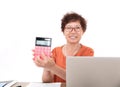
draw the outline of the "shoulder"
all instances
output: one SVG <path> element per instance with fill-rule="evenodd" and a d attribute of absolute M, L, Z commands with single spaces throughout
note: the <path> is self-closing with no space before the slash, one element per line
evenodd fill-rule
<path fill-rule="evenodd" d="M 93 48 L 89 47 L 90 46 L 86 46 L 82 44 L 81 45 L 81 49 L 84 55 L 89 56 L 94 56 L 94 52 Z"/>
<path fill-rule="evenodd" d="M 63 55 L 62 52 L 62 47 L 64 46 L 60 46 L 53 48 L 52 52 L 52 56 L 54 59 L 55 61 L 58 57 L 59 58 Z"/>
<path fill-rule="evenodd" d="M 90 47 L 85 45 L 81 44 L 81 48 L 83 49 L 92 50 L 94 49 Z"/>

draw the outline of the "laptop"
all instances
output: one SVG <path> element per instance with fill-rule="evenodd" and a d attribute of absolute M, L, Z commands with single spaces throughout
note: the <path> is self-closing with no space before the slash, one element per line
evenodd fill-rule
<path fill-rule="evenodd" d="M 67 87 L 120 87 L 120 57 L 88 57 L 72 56 L 68 56 L 66 60 L 66 83 Z"/>

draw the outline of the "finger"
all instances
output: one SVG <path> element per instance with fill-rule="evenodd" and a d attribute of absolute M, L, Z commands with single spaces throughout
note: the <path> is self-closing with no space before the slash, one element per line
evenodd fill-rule
<path fill-rule="evenodd" d="M 35 52 L 35 49 L 32 49 L 32 52 Z"/>
<path fill-rule="evenodd" d="M 41 56 L 41 58 L 46 59 L 48 58 L 42 51 Z"/>
<path fill-rule="evenodd" d="M 32 61 L 35 61 L 35 57 L 31 58 L 34 60 Z"/>
<path fill-rule="evenodd" d="M 31 54 L 34 56 L 38 56 L 39 55 L 35 53 Z"/>
<path fill-rule="evenodd" d="M 34 56 L 35 56 L 35 53 L 31 54 Z"/>
<path fill-rule="evenodd" d="M 35 65 L 39 67 L 41 67 L 41 65 L 38 61 L 34 61 Z"/>
<path fill-rule="evenodd" d="M 31 55 L 35 56 L 36 54 L 35 53 L 35 49 L 32 49 L 33 54 Z"/>
<path fill-rule="evenodd" d="M 43 67 L 43 60 L 39 58 L 41 57 L 37 56 L 36 55 L 35 61 L 34 61 L 37 66 L 42 67 Z"/>
<path fill-rule="evenodd" d="M 53 57 L 53 53 L 51 52 L 49 57 Z"/>
<path fill-rule="evenodd" d="M 43 58 L 39 57 L 41 56 L 36 56 L 36 60 L 40 63 L 44 62 L 43 61 Z"/>

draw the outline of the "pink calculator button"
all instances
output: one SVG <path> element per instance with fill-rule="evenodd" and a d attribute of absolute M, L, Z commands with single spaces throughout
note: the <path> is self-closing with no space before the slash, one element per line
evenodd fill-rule
<path fill-rule="evenodd" d="M 40 56 L 42 54 L 40 53 L 45 53 L 46 56 L 50 56 L 51 51 L 51 47 L 47 47 L 39 46 L 35 46 L 35 56 Z"/>

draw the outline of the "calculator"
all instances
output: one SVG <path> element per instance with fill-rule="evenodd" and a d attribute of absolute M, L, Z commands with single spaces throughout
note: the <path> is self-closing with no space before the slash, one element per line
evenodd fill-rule
<path fill-rule="evenodd" d="M 46 56 L 50 56 L 51 54 L 51 48 L 52 38 L 44 37 L 36 37 L 35 44 L 35 56 L 40 56 L 42 54 L 40 53 L 44 53 Z"/>

